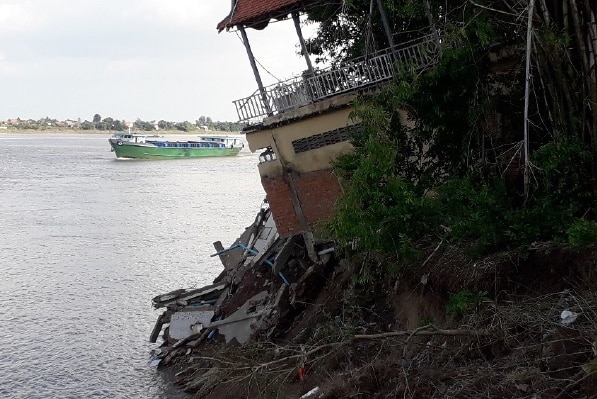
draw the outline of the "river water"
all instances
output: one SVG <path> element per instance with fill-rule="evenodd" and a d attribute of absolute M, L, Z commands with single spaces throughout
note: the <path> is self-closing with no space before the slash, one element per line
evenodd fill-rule
<path fill-rule="evenodd" d="M 257 169 L 257 154 L 252 154 L 245 148 L 237 157 L 169 160 L 117 160 L 108 145 L 108 134 L 0 134 L 0 398 L 185 398 L 168 377 L 150 366 L 150 351 L 158 346 L 147 341 L 160 311 L 152 308 L 150 298 L 174 289 L 200 287 L 210 283 L 222 268 L 211 244 L 219 239 L 227 247 L 253 222 L 264 197 Z"/>

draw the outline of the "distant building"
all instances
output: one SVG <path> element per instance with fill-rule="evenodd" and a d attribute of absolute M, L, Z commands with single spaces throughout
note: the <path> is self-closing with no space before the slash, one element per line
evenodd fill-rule
<path fill-rule="evenodd" d="M 81 126 L 81 125 L 80 121 L 70 120 L 72 119 L 68 119 L 63 122 L 66 126 L 73 128 L 77 128 Z"/>

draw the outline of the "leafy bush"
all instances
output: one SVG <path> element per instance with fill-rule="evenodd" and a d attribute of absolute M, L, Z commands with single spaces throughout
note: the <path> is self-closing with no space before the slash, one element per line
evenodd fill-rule
<path fill-rule="evenodd" d="M 597 242 L 597 222 L 578 219 L 569 227 L 567 231 L 568 237 L 568 241 L 571 245 L 578 246 L 584 246 L 595 245 Z"/>
<path fill-rule="evenodd" d="M 476 293 L 465 290 L 457 292 L 459 293 L 451 297 L 447 305 L 447 313 L 451 315 L 455 315 L 457 316 L 462 315 L 467 312 L 477 309 L 483 302 L 489 300 L 487 292 L 478 292 Z"/>
<path fill-rule="evenodd" d="M 565 117 L 548 125 L 540 109 L 530 109 L 531 157 L 526 164 L 522 150 L 524 69 L 520 68 L 497 74 L 485 57 L 490 43 L 516 41 L 513 35 L 484 14 L 475 16 L 465 27 L 448 25 L 442 35 L 442 60 L 424 73 L 404 70 L 396 75 L 393 83 L 369 98 L 357 102 L 353 116 L 362 123 L 363 131 L 352 139 L 356 152 L 339 158 L 334 167 L 345 191 L 329 224 L 331 234 L 342 243 L 358 243 L 360 249 L 381 258 L 408 261 L 416 258 L 424 243 L 429 243 L 430 239 L 474 243 L 475 255 L 484 255 L 493 251 L 509 250 L 535 242 L 552 240 L 580 245 L 595 242 L 595 202 L 595 167 L 587 130 L 574 123 L 559 124 Z M 513 60 L 524 46 L 507 47 Z M 534 95 L 549 100 L 550 92 L 537 89 Z M 392 273 L 397 262 L 387 262 Z M 531 107 L 545 107 L 538 100 Z"/>

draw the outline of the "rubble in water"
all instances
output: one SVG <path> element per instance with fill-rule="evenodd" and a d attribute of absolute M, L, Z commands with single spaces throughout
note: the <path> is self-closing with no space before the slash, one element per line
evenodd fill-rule
<path fill-rule="evenodd" d="M 332 243 L 320 243 L 316 246 L 319 260 L 313 264 L 308 261 L 307 251 L 300 235 L 282 239 L 278 234 L 269 208 L 266 204 L 261 209 L 252 225 L 248 227 L 232 246 L 224 249 L 219 241 L 213 244 L 216 252 L 213 256 L 219 256 L 225 270 L 210 285 L 193 290 L 180 289 L 154 297 L 152 301 L 155 308 L 166 308 L 158 318 L 149 340 L 155 344 L 163 329 L 163 344 L 153 363 L 163 366 L 171 363 L 174 358 L 190 353 L 205 341 L 218 335 L 228 343 L 233 342 L 243 344 L 258 336 L 269 336 L 288 314 L 289 310 L 296 302 L 307 302 L 314 293 L 313 287 L 323 286 L 312 281 L 321 279 L 334 250 Z"/>

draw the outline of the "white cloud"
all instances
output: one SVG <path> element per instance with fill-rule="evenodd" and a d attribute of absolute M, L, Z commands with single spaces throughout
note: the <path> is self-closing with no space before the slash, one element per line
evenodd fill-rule
<path fill-rule="evenodd" d="M 216 25 L 229 11 L 229 0 L 7 0 L 0 0 L 0 87 L 12 96 L 0 96 L 0 119 L 17 117 L 32 118 L 45 117 L 91 119 L 94 113 L 124 119 L 140 119 L 193 120 L 202 115 L 210 116 L 215 120 L 237 120 L 232 101 L 252 94 L 257 87 L 244 47 L 234 32 L 217 33 Z M 305 62 L 295 54 L 297 40 L 292 20 L 272 24 L 262 31 L 247 30 L 248 36 L 258 61 L 277 78 L 284 79 L 305 70 Z M 276 82 L 274 78 L 262 69 L 262 77 L 266 84 Z"/>
<path fill-rule="evenodd" d="M 0 32 L 20 32 L 25 31 L 28 29 L 32 29 L 36 25 L 33 11 L 34 7 L 31 1 L 23 0 L 2 0 L 0 3 Z"/>
<path fill-rule="evenodd" d="M 201 30 L 205 28 L 204 21 L 217 14 L 217 9 L 214 2 L 210 2 L 193 0 L 171 0 L 167 1 L 159 0 L 138 0 L 129 3 L 130 5 L 126 10 L 127 15 L 138 15 L 144 20 L 148 22 L 158 23 L 168 27 L 182 28 L 189 28 L 195 30 Z M 212 28 L 215 30 L 216 21 L 212 21 Z"/>

